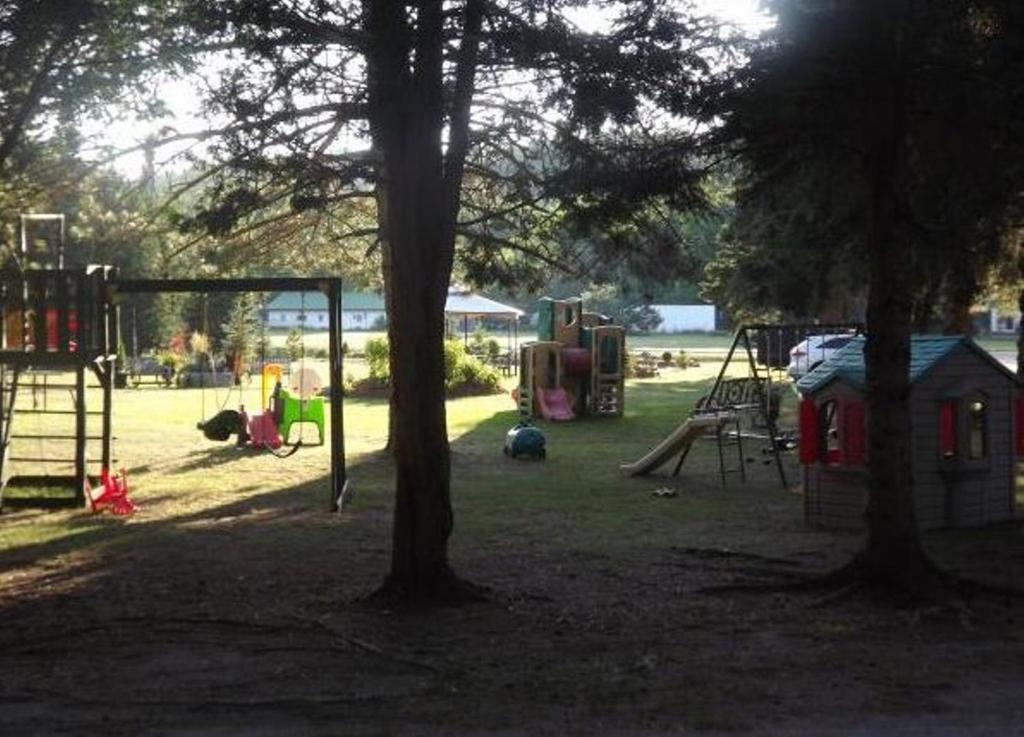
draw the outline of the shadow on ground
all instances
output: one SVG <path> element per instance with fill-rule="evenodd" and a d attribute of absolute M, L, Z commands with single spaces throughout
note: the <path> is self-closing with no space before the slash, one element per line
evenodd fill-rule
<path fill-rule="evenodd" d="M 215 468 L 236 482 L 233 499 L 190 509 L 185 494 L 140 499 L 144 513 L 127 522 L 72 514 L 39 519 L 66 526 L 67 533 L 50 541 L 11 545 L 0 553 L 0 654 L 4 682 L 0 726 L 5 733 L 150 734 L 674 734 L 697 729 L 703 734 L 849 734 L 855 726 L 873 733 L 923 726 L 925 733 L 986 727 L 1012 732 L 1020 723 L 1021 606 L 1006 600 L 975 602 L 972 621 L 941 612 L 904 614 L 867 600 L 811 609 L 812 594 L 708 596 L 699 590 L 710 583 L 786 580 L 824 570 L 856 548 L 857 537 L 804 530 L 797 496 L 779 489 L 770 469 L 754 468 L 749 484 L 720 487 L 712 445 L 697 450 L 679 478 L 625 479 L 608 470 L 656 443 L 677 420 L 670 412 L 651 424 L 642 403 L 622 421 L 588 426 L 586 447 L 578 447 L 582 425 L 546 426 L 551 452 L 547 463 L 513 461 L 500 454 L 504 432 L 516 421 L 513 411 L 498 413 L 477 424 L 453 429 L 454 496 L 457 524 L 451 555 L 460 573 L 492 588 L 490 602 L 458 608 L 396 612 L 372 608 L 360 600 L 377 585 L 388 567 L 392 468 L 385 454 L 368 452 L 349 463 L 355 502 L 340 516 L 325 513 L 325 477 L 267 491 L 246 484 L 247 461 L 228 448 L 188 456 L 189 472 L 206 476 Z M 957 533 L 935 544 L 963 561 L 981 550 L 991 564 L 1024 566 L 1024 531 L 1016 524 L 1001 530 L 999 546 L 983 533 Z M 650 397 L 651 402 L 679 401 L 681 418 L 702 383 Z M 661 486 L 677 490 L 676 497 L 651 496 Z M 147 518 L 145 509 L 172 511 Z"/>

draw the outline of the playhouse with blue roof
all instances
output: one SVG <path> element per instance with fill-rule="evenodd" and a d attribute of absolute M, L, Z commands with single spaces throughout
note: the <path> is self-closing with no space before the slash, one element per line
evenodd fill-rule
<path fill-rule="evenodd" d="M 920 529 L 976 526 L 1014 519 L 1018 469 L 1024 454 L 1024 394 L 1018 378 L 968 337 L 912 336 L 910 369 L 915 509 Z M 796 383 L 801 396 L 800 419 L 805 516 L 809 523 L 825 527 L 862 528 L 867 499 L 867 464 L 864 338 L 859 336 Z"/>

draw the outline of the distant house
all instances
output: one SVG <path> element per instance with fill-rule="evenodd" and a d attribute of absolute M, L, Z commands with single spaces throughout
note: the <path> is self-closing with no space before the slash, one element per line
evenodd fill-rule
<path fill-rule="evenodd" d="M 715 305 L 707 304 L 652 304 L 648 306 L 661 317 L 661 323 L 655 328 L 655 332 L 666 333 L 699 332 L 711 332 L 716 330 L 717 326 Z"/>
<path fill-rule="evenodd" d="M 284 292 L 274 297 L 265 308 L 267 326 L 289 328 L 304 325 L 308 330 L 328 330 L 327 300 L 325 295 L 319 292 L 308 292 L 304 294 L 292 292 Z M 373 293 L 347 292 L 342 294 L 342 330 L 367 330 L 379 328 L 382 320 L 386 319 L 385 305 L 382 297 Z"/>

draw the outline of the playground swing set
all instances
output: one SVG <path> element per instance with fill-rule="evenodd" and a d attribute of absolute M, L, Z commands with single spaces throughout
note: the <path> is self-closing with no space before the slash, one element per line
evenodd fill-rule
<path fill-rule="evenodd" d="M 810 324 L 806 323 L 772 324 L 744 324 L 736 331 L 729 350 L 710 392 L 699 399 L 690 415 L 653 449 L 635 462 L 621 465 L 621 469 L 629 476 L 648 475 L 676 458 L 672 476 L 678 476 L 696 440 L 709 436 L 715 439 L 721 483 L 726 486 L 728 474 L 738 474 L 746 482 L 746 465 L 758 459 L 746 455 L 744 440 L 762 442 L 766 465 L 775 465 L 781 486 L 788 489 L 788 481 L 780 453 L 797 448 L 798 434 L 796 430 L 781 431 L 778 426 L 779 407 L 782 397 L 780 378 L 789 363 L 792 348 L 810 336 L 841 333 L 855 335 L 863 333 L 863 325 L 858 323 Z M 736 360 L 745 361 L 747 369 L 746 377 L 730 377 L 730 369 Z M 726 459 L 731 448 L 735 449 L 735 466 Z"/>
<path fill-rule="evenodd" d="M 321 291 L 328 300 L 328 386 L 342 385 L 341 279 L 330 277 L 279 277 L 227 279 L 120 279 L 115 267 L 104 264 L 68 269 L 64 262 L 64 215 L 22 215 L 20 244 L 0 271 L 0 506 L 58 507 L 90 505 L 96 512 L 108 508 L 116 514 L 127 514 L 135 509 L 128 499 L 127 474 L 112 472 L 118 460 L 113 457 L 112 408 L 118 357 L 120 304 L 126 294 Z M 309 368 L 291 378 L 287 390 L 276 384 L 279 414 L 274 414 L 277 431 L 287 437 L 291 424 L 300 423 L 300 439 L 284 456 L 301 447 L 303 422 L 316 423 L 323 444 L 325 411 L 320 378 Z M 330 510 L 338 510 L 346 483 L 341 395 L 335 392 L 330 403 Z M 17 431 L 29 415 L 61 415 L 74 417 L 73 431 L 58 433 L 48 427 L 34 434 Z M 42 443 L 71 440 L 74 448 L 67 458 L 42 449 Z M 13 448 L 34 440 L 41 448 L 36 455 L 22 454 Z M 100 389 L 100 408 L 87 408 L 88 389 Z M 12 473 L 13 464 L 43 467 L 44 473 Z M 89 460 L 87 442 L 99 441 L 99 460 Z M 49 473 L 52 465 L 71 466 L 72 473 Z M 99 432 L 88 433 L 90 417 L 99 418 Z M 25 496 L 5 493 L 19 487 L 33 490 Z M 266 431 L 258 447 L 274 446 Z M 69 407 L 56 401 L 57 394 L 72 401 Z M 31 392 L 31 405 L 25 403 L 24 393 Z M 267 407 L 266 383 L 261 398 Z M 70 371 L 73 381 L 61 380 Z M 268 430 L 266 420 L 256 420 Z"/>

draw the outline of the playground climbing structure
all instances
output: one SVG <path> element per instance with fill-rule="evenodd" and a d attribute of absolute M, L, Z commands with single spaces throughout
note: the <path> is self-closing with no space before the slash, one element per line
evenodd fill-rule
<path fill-rule="evenodd" d="M 10 487 L 30 487 L 34 493 L 28 498 L 34 506 L 84 505 L 90 476 L 94 484 L 113 463 L 111 413 L 118 336 L 115 310 L 106 297 L 107 286 L 117 275 L 112 266 L 64 267 L 64 218 L 60 215 L 26 215 L 21 219 L 21 244 L 0 272 L 0 505 L 19 501 L 4 494 Z M 99 454 L 90 461 L 86 444 L 99 441 Z M 99 389 L 99 407 L 87 407 L 87 394 L 95 395 Z M 98 417 L 100 428 L 91 427 Z"/>
<path fill-rule="evenodd" d="M 539 417 L 555 421 L 567 421 L 581 415 L 620 417 L 624 411 L 625 345 L 625 328 L 611 324 L 610 318 L 584 311 L 582 299 L 557 300 L 545 298 L 540 301 L 538 316 L 538 340 L 521 346 L 518 397 L 520 413 L 525 417 Z"/>

